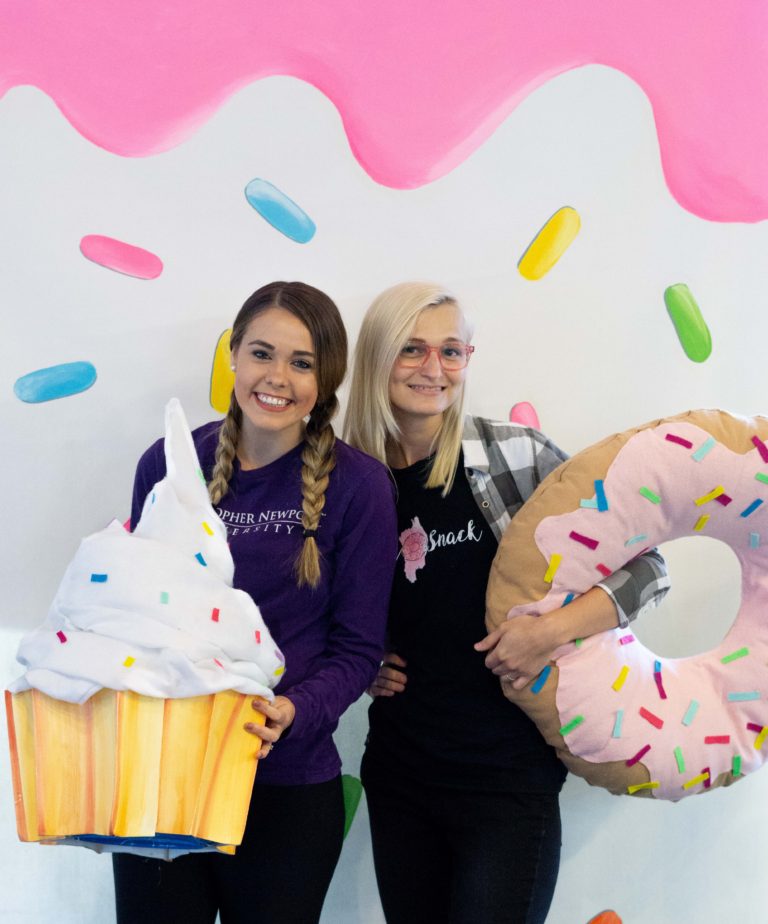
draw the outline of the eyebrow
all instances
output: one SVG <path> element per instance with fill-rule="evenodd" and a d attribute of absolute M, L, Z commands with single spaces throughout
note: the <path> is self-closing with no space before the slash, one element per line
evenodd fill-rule
<path fill-rule="evenodd" d="M 276 350 L 275 346 L 263 340 L 256 339 L 247 343 L 247 347 L 255 346 L 262 346 L 269 350 Z M 314 353 L 310 351 L 294 350 L 292 353 L 293 356 L 301 356 L 314 357 Z"/>
<path fill-rule="evenodd" d="M 458 336 L 452 336 L 445 337 L 442 343 L 456 342 L 461 343 L 465 342 Z M 409 337 L 407 342 L 412 343 L 422 343 L 426 344 L 426 340 L 422 338 L 413 337 Z"/>

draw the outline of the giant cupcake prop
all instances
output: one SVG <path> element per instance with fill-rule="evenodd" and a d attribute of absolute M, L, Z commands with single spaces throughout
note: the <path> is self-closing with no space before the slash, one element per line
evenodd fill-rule
<path fill-rule="evenodd" d="M 26 841 L 73 843 L 170 857 L 192 850 L 232 850 L 242 839 L 257 762 L 258 740 L 244 730 L 244 723 L 260 721 L 250 704 L 254 695 L 272 700 L 272 689 L 284 671 L 283 661 L 250 595 L 232 588 L 234 567 L 224 527 L 212 508 L 184 413 L 175 398 L 166 407 L 165 454 L 168 474 L 149 494 L 135 532 L 129 533 L 117 522 L 83 540 L 63 579 L 44 624 L 22 640 L 17 657 L 27 671 L 6 693 L 13 783 L 19 839 Z"/>

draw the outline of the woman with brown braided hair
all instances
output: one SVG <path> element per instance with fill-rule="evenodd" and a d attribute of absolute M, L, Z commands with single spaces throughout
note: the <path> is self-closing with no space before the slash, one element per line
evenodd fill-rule
<path fill-rule="evenodd" d="M 340 852 L 344 820 L 339 757 L 331 737 L 341 714 L 371 684 L 379 665 L 396 550 L 393 492 L 385 466 L 336 439 L 331 424 L 338 405 L 336 394 L 346 372 L 347 338 L 338 310 L 327 295 L 303 283 L 274 282 L 259 289 L 246 301 L 233 324 L 231 340 L 234 389 L 226 418 L 196 429 L 193 437 L 213 505 L 227 528 L 235 567 L 234 585 L 252 595 L 286 660 L 286 671 L 271 705 L 255 699 L 252 707 L 266 717 L 265 725 L 246 724 L 246 731 L 260 738 L 260 763 L 243 841 L 233 857 L 209 853 L 183 856 L 170 863 L 124 854 L 114 855 L 118 922 L 182 921 L 186 924 L 213 924 L 218 911 L 223 922 L 307 923 L 317 921 Z M 132 522 L 137 522 L 147 494 L 166 471 L 161 440 L 140 459 L 134 488 Z"/>

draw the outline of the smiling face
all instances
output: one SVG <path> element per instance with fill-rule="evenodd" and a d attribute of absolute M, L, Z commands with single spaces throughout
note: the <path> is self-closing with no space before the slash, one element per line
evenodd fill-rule
<path fill-rule="evenodd" d="M 283 455 L 303 439 L 303 418 L 310 413 L 318 398 L 315 350 L 309 330 L 299 319 L 285 309 L 271 306 L 250 321 L 238 346 L 232 353 L 232 363 L 235 369 L 234 394 L 243 414 L 242 437 L 246 446 L 270 447 Z"/>
<path fill-rule="evenodd" d="M 395 418 L 399 425 L 404 427 L 420 418 L 422 422 L 432 418 L 435 428 L 439 426 L 443 413 L 460 398 L 467 369 L 447 371 L 441 367 L 437 354 L 434 350 L 429 353 L 425 363 L 417 368 L 401 366 L 396 362 L 391 371 L 389 379 L 389 397 Z M 466 338 L 461 312 L 455 304 L 446 303 L 424 309 L 419 315 L 409 337 L 409 343 L 421 343 L 429 347 L 439 347 L 453 343 L 463 343 Z"/>

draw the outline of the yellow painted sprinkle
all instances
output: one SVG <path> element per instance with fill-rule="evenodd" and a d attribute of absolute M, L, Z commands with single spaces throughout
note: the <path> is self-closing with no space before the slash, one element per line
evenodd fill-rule
<path fill-rule="evenodd" d="M 754 745 L 755 749 L 760 750 L 765 740 L 768 735 L 768 726 L 765 726 L 759 734 L 755 740 Z"/>
<path fill-rule="evenodd" d="M 285 667 L 283 666 L 279 666 L 281 667 L 276 668 L 274 672 L 274 676 L 280 676 L 285 671 Z"/>
<path fill-rule="evenodd" d="M 122 664 L 126 667 L 131 667 L 135 662 L 135 658 L 131 656 L 128 656 Z"/>
<path fill-rule="evenodd" d="M 693 787 L 702 783 L 708 779 L 710 775 L 707 771 L 689 780 L 683 784 L 683 789 L 688 789 Z"/>
<path fill-rule="evenodd" d="M 552 583 L 555 575 L 562 561 L 562 555 L 555 553 L 552 554 L 548 568 L 544 576 L 544 581 L 547 583 Z"/>
<path fill-rule="evenodd" d="M 612 685 L 612 687 L 616 692 L 620 691 L 626 680 L 627 676 L 629 672 L 629 667 L 625 665 L 622 667 L 620 672 L 616 679 Z"/>
<path fill-rule="evenodd" d="M 706 524 L 710 517 L 710 515 L 706 514 L 708 515 L 703 515 L 699 518 L 694 527 L 694 531 L 701 531 Z"/>
<path fill-rule="evenodd" d="M 649 790 L 658 788 L 660 785 L 659 781 L 651 781 L 647 782 L 628 786 L 627 791 L 630 795 L 642 790 Z"/>
<path fill-rule="evenodd" d="M 202 525 L 204 529 L 208 535 L 213 536 L 214 534 L 213 530 L 211 528 L 207 522 L 203 521 Z"/>
<path fill-rule="evenodd" d="M 715 499 L 724 493 L 724 487 L 719 486 L 707 494 L 700 497 L 694 501 L 695 505 L 701 506 Z"/>

